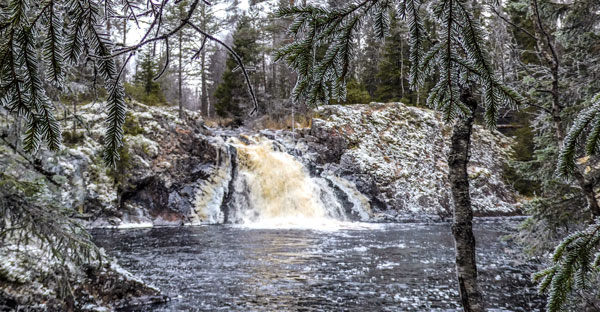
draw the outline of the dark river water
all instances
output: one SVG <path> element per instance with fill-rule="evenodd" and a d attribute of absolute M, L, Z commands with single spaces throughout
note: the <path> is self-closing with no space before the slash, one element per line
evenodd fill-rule
<path fill-rule="evenodd" d="M 347 229 L 332 231 L 270 229 L 250 229 L 233 226 L 210 226 L 92 231 L 96 242 L 117 259 L 122 266 L 138 277 L 159 288 L 172 298 L 170 302 L 160 305 L 143 307 L 141 311 L 457 311 L 459 307 L 453 262 L 454 258 L 453 243 L 449 224 L 385 224 L 377 225 L 353 226 Z M 544 305 L 530 281 L 530 274 L 537 268 L 520 260 L 517 249 L 501 238 L 514 229 L 515 221 L 483 221 L 476 224 L 480 277 L 488 311 L 541 311 Z"/>

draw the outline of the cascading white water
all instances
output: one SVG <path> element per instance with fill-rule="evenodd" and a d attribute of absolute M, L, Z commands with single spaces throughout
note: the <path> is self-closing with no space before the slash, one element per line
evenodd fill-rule
<path fill-rule="evenodd" d="M 370 207 L 367 199 L 355 189 L 351 183 L 335 176 L 311 177 L 302 163 L 286 152 L 280 151 L 274 141 L 259 136 L 228 139 L 227 145 L 235 150 L 234 155 L 229 154 L 232 166 L 220 168 L 210 182 L 197 194 L 196 207 L 197 222 L 208 223 L 220 223 L 224 221 L 252 227 L 321 227 L 326 228 L 349 220 L 347 211 L 350 210 L 362 220 L 369 219 Z M 340 192 L 344 194 L 345 202 L 338 197 Z"/>

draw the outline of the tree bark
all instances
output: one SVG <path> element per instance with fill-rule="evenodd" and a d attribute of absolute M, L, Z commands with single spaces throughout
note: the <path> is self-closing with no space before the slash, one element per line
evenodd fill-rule
<path fill-rule="evenodd" d="M 76 137 L 77 123 L 77 103 L 76 99 L 73 99 L 72 103 L 73 105 L 73 131 L 72 129 L 73 136 L 71 137 L 75 138 Z M 66 112 L 66 109 L 65 110 Z"/>
<path fill-rule="evenodd" d="M 264 50 L 262 52 L 262 81 L 264 88 L 265 95 L 269 93 L 268 88 L 267 78 L 267 74 L 266 67 L 267 69 L 266 62 L 266 54 Z"/>
<path fill-rule="evenodd" d="M 210 118 L 210 109 L 208 99 L 207 81 L 206 68 L 206 51 L 207 47 L 204 47 L 201 52 L 201 110 L 203 115 Z M 207 18 L 206 5 L 203 5 L 201 10 L 202 24 L 203 29 L 207 30 Z"/>
<path fill-rule="evenodd" d="M 401 98 L 404 98 L 405 94 L 404 81 L 404 59 L 403 48 L 404 50 L 403 43 L 403 38 L 401 38 L 400 43 L 400 78 L 401 94 Z"/>
<path fill-rule="evenodd" d="M 123 47 L 126 47 L 127 45 L 127 18 L 124 18 L 123 21 L 123 34 L 122 41 Z M 123 70 L 122 77 L 122 81 L 125 82 L 127 81 L 127 69 L 126 66 Z M 123 63 L 125 62 L 127 58 L 126 54 L 124 54 L 123 57 L 122 61 Z"/>
<path fill-rule="evenodd" d="M 201 68 L 202 66 L 201 75 L 201 108 L 202 112 L 206 117 L 210 117 L 210 109 L 208 101 L 207 79 L 206 70 L 206 52 L 204 48 L 201 54 Z"/>
<path fill-rule="evenodd" d="M 451 141 L 451 148 L 448 156 L 449 174 L 454 205 L 452 230 L 455 244 L 456 270 L 462 306 L 465 312 L 475 312 L 484 311 L 482 296 L 478 287 L 475 245 L 475 239 L 472 227 L 473 214 L 469 189 L 469 179 L 467 169 L 472 129 L 474 117 L 472 115 L 458 120 L 454 126 Z M 470 91 L 466 89 L 461 93 L 461 99 L 474 113 L 478 105 Z"/>
<path fill-rule="evenodd" d="M 183 81 L 182 56 L 183 53 L 182 46 L 183 37 L 182 39 L 182 34 L 181 30 L 178 34 L 179 43 L 178 68 L 178 90 L 179 118 L 182 119 L 183 117 L 183 88 L 182 79 Z"/>

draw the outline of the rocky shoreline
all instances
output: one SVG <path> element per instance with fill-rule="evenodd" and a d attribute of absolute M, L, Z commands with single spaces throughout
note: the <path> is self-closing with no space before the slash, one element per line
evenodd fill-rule
<path fill-rule="evenodd" d="M 188 111 L 184 120 L 179 120 L 176 109 L 168 107 L 153 107 L 131 102 L 124 129 L 124 143 L 119 164 L 114 169 L 105 167 L 101 159 L 104 113 L 99 104 L 88 104 L 77 109 L 85 126 L 75 131 L 65 129 L 65 147 L 57 153 L 42 150 L 32 159 L 14 150 L 10 144 L 0 144 L 0 166 L 15 179 L 45 183 L 39 192 L 74 211 L 73 217 L 89 228 L 129 226 L 178 226 L 188 224 L 219 223 L 228 221 L 228 206 L 234 187 L 233 183 L 237 168 L 237 150 L 228 142 L 233 138 L 243 141 L 246 134 L 271 140 L 273 147 L 293 155 L 314 176 L 323 178 L 338 196 L 346 196 L 348 188 L 357 189 L 369 204 L 369 222 L 442 222 L 452 215 L 447 173 L 446 156 L 450 131 L 439 115 L 429 110 L 411 107 L 398 103 L 341 106 L 337 105 L 321 107 L 317 110 L 310 127 L 296 130 L 266 130 L 258 131 L 208 128 L 198 114 Z M 24 304 L 34 311 L 41 301 L 45 309 L 61 311 L 108 308 L 115 309 L 134 304 L 145 304 L 167 300 L 158 290 L 143 284 L 113 264 L 107 264 L 97 269 L 73 267 L 73 281 L 77 302 L 57 301 L 52 284 L 31 287 L 12 274 L 26 267 L 28 254 L 22 259 L 6 253 L 0 256 L 5 264 L 0 271 L 0 306 L 11 308 Z M 509 216 L 521 214 L 514 191 L 503 179 L 503 168 L 510 157 L 510 140 L 499 133 L 475 127 L 471 165 L 469 169 L 474 209 L 477 216 Z M 220 217 L 210 219 L 199 215 L 199 206 L 211 205 Z M 15 138 L 3 132 L 3 142 L 17 142 Z M 6 128 L 10 121 L 3 119 L 1 125 Z M 345 206 L 353 204 L 342 198 Z"/>
<path fill-rule="evenodd" d="M 102 262 L 96 261 L 80 266 L 70 261 L 62 262 L 54 258 L 46 246 L 41 246 L 33 241 L 27 244 L 11 245 L 3 245 L 0 252 L 0 311 L 100 311 L 115 310 L 165 302 L 170 299 L 162 294 L 159 289 L 148 285 L 136 278 L 105 255 Z"/>

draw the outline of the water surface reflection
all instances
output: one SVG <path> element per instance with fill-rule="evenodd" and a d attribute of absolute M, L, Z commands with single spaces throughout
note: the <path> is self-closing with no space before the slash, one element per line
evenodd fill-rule
<path fill-rule="evenodd" d="M 347 229 L 329 232 L 305 230 L 248 229 L 230 226 L 216 226 L 93 231 L 96 242 L 117 258 L 120 264 L 136 275 L 160 288 L 174 299 L 170 303 L 142 309 L 146 311 L 457 311 L 459 307 L 454 278 L 453 257 L 453 243 L 448 224 L 423 225 L 419 224 L 388 224 L 366 230 Z M 499 238 L 512 230 L 514 223 L 484 222 L 476 225 L 480 274 L 488 306 L 493 311 L 541 311 L 543 302 L 529 282 L 529 277 L 534 268 L 518 259 L 517 250 Z"/>

